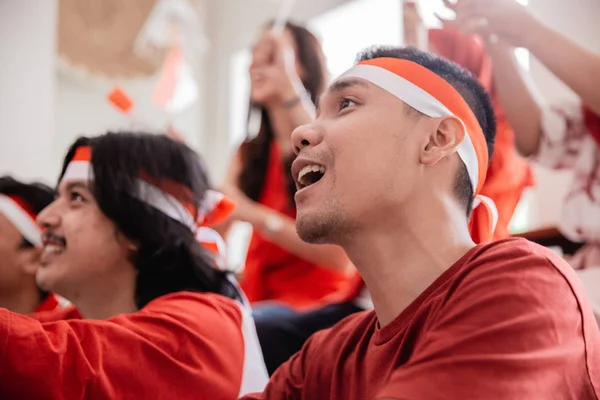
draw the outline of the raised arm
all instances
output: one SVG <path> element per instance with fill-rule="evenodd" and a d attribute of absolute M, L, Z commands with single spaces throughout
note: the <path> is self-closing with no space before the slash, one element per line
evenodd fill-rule
<path fill-rule="evenodd" d="M 542 131 L 542 121 L 543 109 L 548 106 L 535 85 L 530 75 L 520 67 L 514 53 L 514 49 L 504 43 L 500 42 L 488 46 L 488 52 L 492 59 L 494 67 L 494 80 L 496 92 L 509 123 L 515 132 L 515 143 L 520 153 L 526 156 L 534 155 L 538 152 Z"/>
<path fill-rule="evenodd" d="M 508 118 L 516 133 L 516 143 L 523 154 L 528 155 L 536 152 L 539 146 L 543 110 L 547 107 L 535 89 L 530 77 L 520 70 L 512 52 L 514 47 L 525 47 L 562 81 L 572 89 L 589 108 L 600 114 L 600 57 L 575 43 L 560 33 L 540 21 L 525 7 L 512 0 L 496 0 L 492 1 L 474 0 L 460 0 L 454 4 L 446 0 L 446 4 L 455 10 L 457 14 L 456 20 L 448 23 L 456 27 L 465 33 L 477 33 L 488 40 L 490 53 L 493 58 L 496 87 Z"/>
<path fill-rule="evenodd" d="M 545 24 L 533 15 L 529 9 L 513 0 L 496 0 L 492 1 L 478 0 L 459 0 L 455 8 L 457 12 L 457 24 L 465 33 L 478 33 L 485 37 L 495 36 L 506 43 L 515 47 L 525 47 L 558 78 L 573 90 L 589 108 L 600 114 L 600 56 L 579 45 L 551 27 Z M 565 3 L 565 7 L 571 6 Z"/>

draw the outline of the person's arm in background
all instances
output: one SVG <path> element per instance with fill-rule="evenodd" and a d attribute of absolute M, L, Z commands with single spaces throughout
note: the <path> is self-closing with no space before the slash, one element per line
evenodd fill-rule
<path fill-rule="evenodd" d="M 524 47 L 530 50 L 545 66 L 574 91 L 589 108 L 600 114 L 600 57 L 571 41 L 563 35 L 542 23 L 525 7 L 512 0 L 496 0 L 492 2 L 477 0 L 459 0 L 455 5 L 446 0 L 445 3 L 457 12 L 457 19 L 449 23 L 466 33 L 474 33 L 490 39 L 489 50 L 494 62 L 494 73 L 499 96 L 508 118 L 516 133 L 516 141 L 520 151 L 526 155 L 536 153 L 539 146 L 542 127 L 542 111 L 546 106 L 540 96 L 536 93 L 530 77 L 520 70 L 513 53 L 513 47 Z"/>
<path fill-rule="evenodd" d="M 334 245 L 317 245 L 309 244 L 300 239 L 296 231 L 294 220 L 289 217 L 249 199 L 238 187 L 237 182 L 242 166 L 239 149 L 233 157 L 225 183 L 219 190 L 235 201 L 237 206 L 229 222 L 238 220 L 250 223 L 261 235 L 277 245 L 310 262 L 327 267 L 349 274 L 354 268 L 342 248 Z"/>
<path fill-rule="evenodd" d="M 293 130 L 299 126 L 310 123 L 315 118 L 316 110 L 310 96 L 299 77 L 296 67 L 296 60 L 294 50 L 289 47 L 280 36 L 271 33 L 264 37 L 260 45 L 266 52 L 264 59 L 255 61 L 251 67 L 251 72 L 259 74 L 262 80 L 271 83 L 278 93 L 279 105 L 275 111 L 270 113 L 270 121 L 273 132 L 285 133 L 285 137 L 275 134 L 276 140 L 280 141 L 283 153 L 291 154 L 291 145 L 289 141 L 289 136 Z"/>

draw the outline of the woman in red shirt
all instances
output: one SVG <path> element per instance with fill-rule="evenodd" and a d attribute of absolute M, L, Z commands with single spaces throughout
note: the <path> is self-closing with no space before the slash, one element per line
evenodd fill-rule
<path fill-rule="evenodd" d="M 298 238 L 294 224 L 295 214 L 294 194 L 295 186 L 290 173 L 290 167 L 293 156 L 290 135 L 295 128 L 312 120 L 315 112 L 314 103 L 325 87 L 326 79 L 324 58 L 318 41 L 307 29 L 289 22 L 281 35 L 270 30 L 265 32 L 252 50 L 252 63 L 250 68 L 251 88 L 251 107 L 248 138 L 235 153 L 222 191 L 235 200 L 238 206 L 232 219 L 251 223 L 254 231 L 248 251 L 245 269 L 241 281 L 242 288 L 255 307 L 268 301 L 296 310 L 308 309 L 323 304 L 327 296 L 343 288 L 347 281 L 346 273 L 353 269 L 344 252 L 337 246 L 317 246 L 304 243 Z"/>

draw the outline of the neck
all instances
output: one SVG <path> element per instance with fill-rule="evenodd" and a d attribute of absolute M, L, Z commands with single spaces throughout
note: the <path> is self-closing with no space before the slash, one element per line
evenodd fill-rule
<path fill-rule="evenodd" d="M 87 319 L 104 320 L 122 314 L 135 313 L 138 309 L 134 301 L 135 297 L 136 276 L 125 273 L 102 282 L 95 282 L 70 296 L 64 296 L 68 299 L 77 307 L 83 318 Z M 130 270 L 123 267 L 124 271 Z"/>
<path fill-rule="evenodd" d="M 266 108 L 275 142 L 277 143 L 283 155 L 289 155 L 292 151 L 291 134 L 295 127 L 292 124 L 288 111 L 279 105 L 267 105 Z"/>
<path fill-rule="evenodd" d="M 463 211 L 450 198 L 442 204 L 438 200 L 437 204 L 425 204 L 421 203 L 412 207 L 403 207 L 403 213 L 396 218 L 391 218 L 389 213 L 383 218 L 362 231 L 355 233 L 350 241 L 342 244 L 353 264 L 357 267 L 370 291 L 379 322 L 382 327 L 390 323 L 413 301 L 446 270 L 462 257 L 474 244 L 471 240 Z"/>
<path fill-rule="evenodd" d="M 31 284 L 25 286 L 19 290 L 10 292 L 8 291 L 0 290 L 0 308 L 5 308 L 13 312 L 21 314 L 28 314 L 34 312 L 40 304 L 41 300 L 41 294 L 34 280 L 30 278 Z"/>

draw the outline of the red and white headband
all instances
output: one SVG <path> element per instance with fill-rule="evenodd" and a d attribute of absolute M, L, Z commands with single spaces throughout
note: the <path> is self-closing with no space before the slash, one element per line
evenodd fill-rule
<path fill-rule="evenodd" d="M 194 234 L 199 243 L 212 253 L 215 258 L 217 266 L 223 270 L 226 266 L 225 258 L 226 254 L 225 244 L 221 236 L 210 227 L 225 221 L 235 207 L 234 203 L 221 193 L 211 190 L 207 191 L 198 209 L 194 204 L 192 190 L 176 182 L 165 179 L 158 181 L 142 174 L 137 180 L 137 190 L 133 196 L 164 214 L 188 227 Z M 62 178 L 63 181 L 74 180 L 81 180 L 88 181 L 93 180 L 93 171 L 91 163 L 91 147 L 83 146 L 76 149 L 75 154 L 68 165 Z"/>
<path fill-rule="evenodd" d="M 487 141 L 477 120 L 468 104 L 452 85 L 439 76 L 428 69 L 412 61 L 394 58 L 383 57 L 362 61 L 337 78 L 357 78 L 365 80 L 385 90 L 416 110 L 431 118 L 453 117 L 461 122 L 465 130 L 464 141 L 457 147 L 457 153 L 466 167 L 475 195 L 474 207 L 484 203 L 489 222 L 490 238 L 495 229 L 498 217 L 496 208 L 492 200 L 480 194 L 481 190 L 486 178 L 488 163 Z"/>
<path fill-rule="evenodd" d="M 41 231 L 36 222 L 36 215 L 26 202 L 19 196 L 13 195 L 8 195 L 0 194 L 0 213 L 4 215 L 15 227 L 25 239 L 36 247 L 40 247 L 42 244 L 42 240 Z"/>

